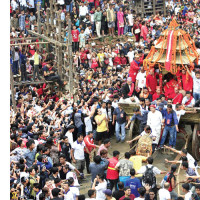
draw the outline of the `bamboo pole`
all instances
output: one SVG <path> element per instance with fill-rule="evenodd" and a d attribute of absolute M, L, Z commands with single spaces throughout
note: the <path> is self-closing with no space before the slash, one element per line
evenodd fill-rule
<path fill-rule="evenodd" d="M 62 79 L 62 47 L 59 47 L 58 50 L 58 73 Z M 57 15 L 58 29 L 58 40 L 60 43 L 62 39 L 61 36 L 61 14 L 58 10 Z"/>
<path fill-rule="evenodd" d="M 39 44 L 48 44 L 50 42 L 33 42 L 29 43 L 20 43 L 14 44 L 10 44 L 10 46 L 16 46 L 25 45 L 36 44 L 34 45 Z"/>
<path fill-rule="evenodd" d="M 72 60 L 72 43 L 71 28 L 71 20 L 69 17 L 68 22 L 68 50 L 69 66 L 69 90 L 71 97 L 73 94 L 73 75 Z"/>
<path fill-rule="evenodd" d="M 53 39 L 50 39 L 50 38 L 43 35 L 37 33 L 33 31 L 29 31 L 30 33 L 31 34 L 36 35 L 36 36 L 41 38 L 49 42 L 50 43 L 52 43 L 58 46 L 65 46 L 66 44 L 61 43 Z"/>
<path fill-rule="evenodd" d="M 37 39 L 37 37 L 26 37 L 22 38 L 10 38 L 10 41 L 14 41 L 25 40 L 30 40 Z"/>
<path fill-rule="evenodd" d="M 17 111 L 16 103 L 15 98 L 14 84 L 13 75 L 11 67 L 10 68 L 10 81 L 11 91 L 11 95 L 13 107 L 14 112 L 16 113 Z"/>
<path fill-rule="evenodd" d="M 38 28 L 37 29 L 39 34 L 41 34 L 41 25 L 40 12 L 40 2 L 38 2 L 37 5 L 37 18 Z M 41 52 L 41 46 L 39 43 L 39 49 Z"/>

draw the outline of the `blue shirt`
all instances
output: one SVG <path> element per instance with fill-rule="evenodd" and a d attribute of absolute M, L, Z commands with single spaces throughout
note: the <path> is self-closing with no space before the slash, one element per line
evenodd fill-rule
<path fill-rule="evenodd" d="M 120 109 L 118 107 L 114 110 L 113 115 L 116 115 L 116 120 L 118 124 L 122 124 L 126 122 L 126 114 L 122 109 L 120 112 Z"/>
<path fill-rule="evenodd" d="M 167 110 L 163 110 L 162 114 L 163 112 L 163 117 L 165 120 L 165 125 L 167 126 L 171 126 L 178 125 L 178 121 L 177 116 L 175 111 L 173 111 L 169 113 L 168 114 Z"/>
<path fill-rule="evenodd" d="M 128 179 L 127 179 L 125 183 L 125 187 L 126 186 L 130 187 L 131 191 L 132 192 L 130 193 L 135 195 L 135 197 L 139 197 L 140 195 L 138 192 L 138 188 L 142 187 L 140 180 L 138 178 L 130 179 L 132 178 Z"/>
<path fill-rule="evenodd" d="M 147 122 L 147 117 L 148 111 L 144 110 L 141 110 L 141 115 L 139 114 L 136 115 L 136 114 L 133 115 L 131 119 L 131 121 L 135 120 L 137 118 L 140 122 L 141 120 L 141 124 L 146 124 Z"/>
<path fill-rule="evenodd" d="M 25 154 L 24 153 L 24 158 L 25 158 L 27 162 L 26 163 L 28 167 L 31 167 L 35 160 L 35 158 L 36 150 L 34 150 L 30 151 L 29 148 Z"/>

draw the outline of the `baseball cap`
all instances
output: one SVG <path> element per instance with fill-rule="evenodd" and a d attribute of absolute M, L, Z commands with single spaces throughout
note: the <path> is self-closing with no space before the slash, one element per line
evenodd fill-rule
<path fill-rule="evenodd" d="M 109 189 L 107 189 L 103 191 L 104 194 L 110 196 L 112 196 L 112 191 Z"/>

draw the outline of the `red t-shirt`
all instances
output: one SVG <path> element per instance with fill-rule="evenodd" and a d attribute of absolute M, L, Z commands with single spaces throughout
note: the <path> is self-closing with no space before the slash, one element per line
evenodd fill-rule
<path fill-rule="evenodd" d="M 72 34 L 73 42 L 78 42 L 79 31 L 77 30 L 72 30 L 71 33 Z"/>

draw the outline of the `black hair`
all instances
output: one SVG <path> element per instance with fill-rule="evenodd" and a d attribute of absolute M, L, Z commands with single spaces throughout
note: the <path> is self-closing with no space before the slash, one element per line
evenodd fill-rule
<path fill-rule="evenodd" d="M 144 129 L 147 129 L 145 130 L 150 131 L 151 129 L 152 128 L 148 125 L 145 125 Z"/>
<path fill-rule="evenodd" d="M 172 105 L 171 104 L 167 104 L 167 108 L 171 108 L 172 110 Z"/>
<path fill-rule="evenodd" d="M 132 156 L 137 154 L 136 153 L 135 149 L 132 149 L 130 152 L 131 157 Z"/>
<path fill-rule="evenodd" d="M 54 181 L 55 184 L 59 183 L 60 181 L 61 183 L 61 178 L 56 178 Z"/>
<path fill-rule="evenodd" d="M 33 139 L 30 139 L 26 144 L 27 148 L 29 148 L 32 144 L 36 144 L 35 143 Z"/>
<path fill-rule="evenodd" d="M 40 189 L 40 184 L 38 183 L 34 183 L 33 186 L 34 187 L 38 189 Z"/>
<path fill-rule="evenodd" d="M 116 150 L 114 151 L 113 152 L 113 157 L 115 157 L 120 154 L 120 152 Z"/>
<path fill-rule="evenodd" d="M 140 102 L 141 101 L 145 102 L 145 98 L 141 97 L 143 98 L 140 98 Z"/>
<path fill-rule="evenodd" d="M 187 170 L 188 168 L 188 162 L 184 161 L 183 163 L 182 161 L 182 166 L 186 168 Z"/>
<path fill-rule="evenodd" d="M 103 144 L 108 144 L 110 141 L 110 139 L 105 139 L 103 142 Z"/>
<path fill-rule="evenodd" d="M 80 138 L 82 136 L 83 138 L 83 134 L 79 133 L 78 135 L 77 133 L 77 138 Z"/>
<path fill-rule="evenodd" d="M 184 198 L 182 197 L 178 197 L 177 200 L 184 200 Z"/>
<path fill-rule="evenodd" d="M 196 184 L 195 187 L 195 189 L 200 189 L 200 184 Z"/>
<path fill-rule="evenodd" d="M 98 155 L 94 157 L 94 161 L 96 164 L 100 164 L 101 160 L 101 156 Z"/>
<path fill-rule="evenodd" d="M 187 149 L 182 149 L 182 151 L 181 149 L 182 153 L 185 153 L 183 154 L 187 155 Z"/>
<path fill-rule="evenodd" d="M 129 189 L 131 188 L 129 186 L 125 186 L 127 187 L 124 187 L 124 191 L 128 190 Z"/>
<path fill-rule="evenodd" d="M 45 193 L 42 192 L 39 196 L 39 200 L 45 200 L 46 196 L 45 197 Z"/>
<path fill-rule="evenodd" d="M 145 196 L 146 190 L 144 187 L 140 187 L 138 191 L 141 197 L 142 196 L 143 198 L 144 194 Z"/>
<path fill-rule="evenodd" d="M 129 152 L 125 152 L 125 158 L 129 159 L 130 157 L 130 153 Z"/>
<path fill-rule="evenodd" d="M 56 174 L 58 172 L 58 168 L 56 167 L 52 167 L 51 171 L 53 173 L 51 174 Z"/>
<path fill-rule="evenodd" d="M 37 160 L 40 162 L 42 162 L 42 157 L 43 159 L 42 155 L 38 155 Z"/>
<path fill-rule="evenodd" d="M 186 94 L 190 94 L 190 91 L 186 91 Z"/>
<path fill-rule="evenodd" d="M 147 160 L 148 164 L 152 164 L 153 162 L 153 157 L 148 157 Z"/>
<path fill-rule="evenodd" d="M 181 159 L 183 163 L 184 161 L 187 162 L 188 160 L 186 156 L 182 156 Z"/>
<path fill-rule="evenodd" d="M 85 200 L 85 195 L 79 195 L 78 198 L 78 200 Z"/>
<path fill-rule="evenodd" d="M 131 169 L 130 170 L 130 174 L 131 176 L 135 176 L 135 169 L 133 168 Z"/>
<path fill-rule="evenodd" d="M 54 188 L 53 190 L 52 188 L 52 193 L 53 197 L 58 197 L 60 190 L 59 188 Z"/>
<path fill-rule="evenodd" d="M 182 105 L 179 104 L 176 104 L 176 108 L 180 108 L 178 107 Z"/>
<path fill-rule="evenodd" d="M 89 198 L 90 198 L 95 194 L 95 190 L 91 189 L 90 190 L 89 188 L 88 193 Z"/>
<path fill-rule="evenodd" d="M 89 131 L 88 134 L 88 135 L 93 134 L 93 131 Z"/>
<path fill-rule="evenodd" d="M 59 159 L 62 158 L 66 159 L 66 156 L 63 154 L 62 153 L 59 157 Z"/>
<path fill-rule="evenodd" d="M 182 183 L 182 187 L 186 190 L 189 191 L 190 186 L 189 185 L 188 183 L 184 183 L 183 185 Z"/>
<path fill-rule="evenodd" d="M 21 146 L 23 141 L 21 138 L 17 143 L 20 147 Z"/>
<path fill-rule="evenodd" d="M 118 182 L 118 187 L 119 189 L 123 189 L 124 187 L 124 183 L 122 182 Z"/>
<path fill-rule="evenodd" d="M 74 178 L 73 177 L 69 177 L 68 181 L 71 186 L 74 182 Z"/>
<path fill-rule="evenodd" d="M 105 176 L 104 177 L 104 173 L 100 173 L 102 174 L 98 174 L 99 178 L 99 179 L 104 180 Z"/>

